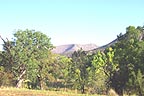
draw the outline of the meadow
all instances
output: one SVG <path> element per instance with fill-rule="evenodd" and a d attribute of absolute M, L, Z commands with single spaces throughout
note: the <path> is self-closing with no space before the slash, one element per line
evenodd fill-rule
<path fill-rule="evenodd" d="M 104 95 L 97 95 L 83 94 L 79 94 L 74 92 L 70 92 L 58 91 L 52 91 L 46 90 L 48 91 L 44 90 L 33 90 L 25 89 L 21 88 L 23 89 L 13 88 L 0 88 L 0 96 L 106 96 Z"/>

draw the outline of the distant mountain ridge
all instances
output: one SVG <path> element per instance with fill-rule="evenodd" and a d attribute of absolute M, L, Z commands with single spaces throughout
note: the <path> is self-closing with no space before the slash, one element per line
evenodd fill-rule
<path fill-rule="evenodd" d="M 52 52 L 58 54 L 69 56 L 75 51 L 76 51 L 82 48 L 83 50 L 89 53 L 94 53 L 98 51 L 98 50 L 102 50 L 106 49 L 106 48 L 111 46 L 115 44 L 116 42 L 117 44 L 117 39 L 116 39 L 111 42 L 103 46 L 100 46 L 100 47 L 95 44 L 69 44 L 65 45 L 55 46 L 57 47 L 53 49 Z"/>
<path fill-rule="evenodd" d="M 99 47 L 95 49 L 90 50 L 87 52 L 94 53 L 99 50 L 103 50 L 115 44 L 115 42 L 116 44 L 118 40 L 116 39 L 107 44 Z"/>
<path fill-rule="evenodd" d="M 78 50 L 82 48 L 85 52 L 86 51 L 92 50 L 97 48 L 99 47 L 95 44 L 69 44 L 65 45 L 55 46 L 57 47 L 53 49 L 52 52 L 59 54 L 65 54 L 63 55 L 70 53 L 71 53 Z"/>

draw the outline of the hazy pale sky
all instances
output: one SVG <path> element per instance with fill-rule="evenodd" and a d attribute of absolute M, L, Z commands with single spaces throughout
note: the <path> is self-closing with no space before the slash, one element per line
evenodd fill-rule
<path fill-rule="evenodd" d="M 144 24 L 144 0 L 1 0 L 0 3 L 0 35 L 4 38 L 9 37 L 7 38 L 12 38 L 14 32 L 19 29 L 25 30 L 26 29 L 33 29 L 37 31 L 41 31 L 42 32 L 50 37 L 51 37 L 51 41 L 54 45 L 73 44 L 71 43 L 83 44 L 92 43 L 96 44 L 100 46 L 108 43 L 116 38 L 119 33 L 125 33 L 125 28 L 129 26 L 130 25 L 139 26 L 143 26 Z M 0 43 L 2 43 L 2 40 L 0 40 Z"/>

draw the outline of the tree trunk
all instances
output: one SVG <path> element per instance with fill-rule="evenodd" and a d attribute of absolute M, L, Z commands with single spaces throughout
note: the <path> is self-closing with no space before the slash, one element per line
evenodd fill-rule
<path fill-rule="evenodd" d="M 81 87 L 81 93 L 84 94 L 85 92 L 85 88 L 84 83 Z"/>
<path fill-rule="evenodd" d="M 44 90 L 43 83 L 41 79 L 40 84 L 40 89 L 43 90 Z"/>
<path fill-rule="evenodd" d="M 121 88 L 115 88 L 116 93 L 120 96 L 123 96 L 123 89 Z"/>
<path fill-rule="evenodd" d="M 139 86 L 139 96 L 143 96 L 141 88 Z"/>
<path fill-rule="evenodd" d="M 140 90 L 139 92 L 139 96 L 143 96 Z"/>
<path fill-rule="evenodd" d="M 23 76 L 25 75 L 26 71 L 25 69 L 20 75 L 18 78 L 18 81 L 16 85 L 16 88 L 20 88 L 22 85 L 23 80 L 24 82 Z"/>
<path fill-rule="evenodd" d="M 44 90 L 42 78 L 41 76 L 38 76 L 39 86 L 41 90 Z"/>
<path fill-rule="evenodd" d="M 21 88 L 22 84 L 22 83 L 24 80 L 25 79 L 20 79 L 17 84 L 16 87 L 17 88 Z"/>

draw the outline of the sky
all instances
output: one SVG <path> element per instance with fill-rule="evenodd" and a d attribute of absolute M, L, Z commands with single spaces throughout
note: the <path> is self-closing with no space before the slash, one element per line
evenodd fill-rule
<path fill-rule="evenodd" d="M 131 25 L 136 26 L 143 26 L 144 24 L 144 0 L 0 0 L 0 34 L 4 39 L 7 38 L 11 39 L 12 38 L 14 33 L 19 29 L 24 30 L 26 29 L 40 31 L 45 34 L 51 38 L 51 43 L 55 45 L 55 46 L 59 45 L 70 44 L 84 44 L 93 43 L 99 46 L 105 45 L 106 44 L 117 38 L 118 34 L 122 33 L 124 34 L 126 30 L 125 31 L 126 27 L 127 27 Z M 2 44 L 2 40 L 0 40 L 0 44 Z"/>

